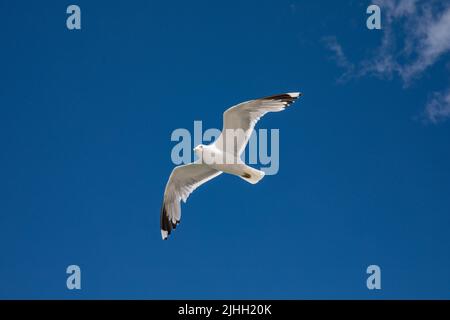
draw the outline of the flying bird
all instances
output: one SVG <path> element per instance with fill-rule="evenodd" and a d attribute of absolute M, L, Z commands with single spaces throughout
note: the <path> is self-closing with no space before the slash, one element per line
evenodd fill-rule
<path fill-rule="evenodd" d="M 264 176 L 264 172 L 246 165 L 241 159 L 241 155 L 244 151 L 253 130 L 258 120 L 268 112 L 278 112 L 283 110 L 302 95 L 298 92 L 270 96 L 249 101 L 238 104 L 226 110 L 223 115 L 223 128 L 220 136 L 212 143 L 208 145 L 200 144 L 193 149 L 198 158 L 195 162 L 175 167 L 172 172 L 166 184 L 160 216 L 160 224 L 162 239 L 166 240 L 172 231 L 180 223 L 181 215 L 181 200 L 185 203 L 190 194 L 201 185 L 223 173 L 234 174 L 252 184 L 258 183 Z"/>

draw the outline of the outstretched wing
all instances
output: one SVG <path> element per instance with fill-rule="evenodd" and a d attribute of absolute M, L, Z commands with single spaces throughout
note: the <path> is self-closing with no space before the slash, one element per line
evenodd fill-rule
<path fill-rule="evenodd" d="M 247 144 L 251 134 L 258 120 L 268 112 L 277 112 L 283 110 L 301 96 L 301 93 L 295 92 L 270 96 L 241 103 L 230 108 L 223 113 L 223 129 L 221 134 L 214 143 L 217 148 L 221 150 L 240 157 Z"/>
<path fill-rule="evenodd" d="M 190 194 L 201 185 L 223 173 L 198 162 L 188 164 L 175 167 L 172 172 L 166 185 L 160 219 L 161 233 L 163 240 L 167 239 L 171 232 L 179 224 L 181 216 L 180 200 L 186 201 Z"/>

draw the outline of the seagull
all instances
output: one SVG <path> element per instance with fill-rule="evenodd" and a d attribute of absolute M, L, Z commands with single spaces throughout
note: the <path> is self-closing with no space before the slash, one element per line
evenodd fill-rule
<path fill-rule="evenodd" d="M 208 145 L 200 144 L 193 149 L 198 159 L 191 163 L 175 167 L 171 173 L 165 188 L 160 216 L 161 239 L 166 240 L 171 233 L 172 229 L 175 229 L 180 222 L 181 216 L 181 200 L 185 203 L 192 192 L 203 184 L 223 173 L 235 175 L 252 184 L 258 183 L 264 176 L 264 172 L 246 165 L 241 159 L 241 155 L 244 151 L 253 130 L 258 120 L 268 112 L 281 112 L 303 94 L 297 92 L 275 95 L 248 101 L 238 104 L 226 110 L 223 115 L 223 129 L 219 137 L 212 143 Z"/>

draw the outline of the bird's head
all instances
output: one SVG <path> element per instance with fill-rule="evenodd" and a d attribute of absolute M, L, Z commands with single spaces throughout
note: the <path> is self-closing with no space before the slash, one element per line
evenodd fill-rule
<path fill-rule="evenodd" d="M 196 146 L 193 150 L 198 157 L 201 158 L 205 146 L 203 144 L 199 144 L 201 145 Z"/>

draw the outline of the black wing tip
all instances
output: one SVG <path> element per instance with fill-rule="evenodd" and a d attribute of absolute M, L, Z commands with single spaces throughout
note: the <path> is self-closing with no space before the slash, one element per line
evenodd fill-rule
<path fill-rule="evenodd" d="M 163 240 L 167 240 L 173 229 L 177 229 L 175 228 L 180 224 L 180 220 L 177 220 L 174 222 L 170 220 L 169 219 L 164 201 L 161 208 L 160 222 L 160 226 L 162 238 Z"/>
<path fill-rule="evenodd" d="M 164 201 L 161 208 L 160 221 L 160 226 L 162 238 L 163 240 L 167 240 L 167 239 L 171 232 L 172 228 L 172 224 L 170 223 L 166 208 Z"/>
<path fill-rule="evenodd" d="M 180 220 L 176 220 L 175 223 L 171 221 L 172 227 L 174 229 L 176 229 L 177 225 L 178 226 L 180 222 Z"/>
<path fill-rule="evenodd" d="M 298 92 L 293 92 L 291 93 L 286 93 L 269 96 L 259 99 L 262 100 L 273 100 L 282 102 L 286 105 L 284 106 L 288 106 L 291 104 L 296 100 L 303 95 L 302 93 Z"/>

